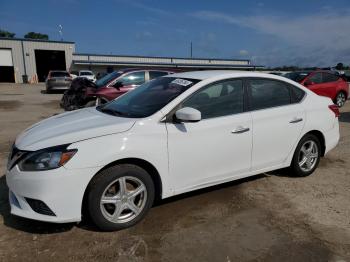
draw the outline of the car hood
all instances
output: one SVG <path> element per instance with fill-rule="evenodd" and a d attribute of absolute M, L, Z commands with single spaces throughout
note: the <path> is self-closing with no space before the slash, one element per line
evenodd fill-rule
<path fill-rule="evenodd" d="M 96 137 L 128 131 L 135 124 L 135 119 L 127 118 L 122 118 L 102 113 L 93 108 L 88 108 L 55 115 L 37 123 L 23 131 L 17 138 L 15 144 L 20 150 L 26 150 L 31 151 L 54 146 L 71 143 Z"/>

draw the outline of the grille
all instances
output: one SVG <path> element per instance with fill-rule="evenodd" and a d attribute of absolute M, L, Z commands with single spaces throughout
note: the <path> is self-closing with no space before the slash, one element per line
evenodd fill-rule
<path fill-rule="evenodd" d="M 43 201 L 29 198 L 25 198 L 27 202 L 33 210 L 34 211 L 37 213 L 44 215 L 52 216 L 56 216 L 54 213 Z"/>

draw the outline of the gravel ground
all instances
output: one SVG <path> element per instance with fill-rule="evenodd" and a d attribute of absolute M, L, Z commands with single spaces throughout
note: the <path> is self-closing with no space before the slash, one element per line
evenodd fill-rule
<path fill-rule="evenodd" d="M 62 111 L 59 107 L 59 100 L 62 94 L 44 94 L 44 85 L 20 85 L 0 84 L 0 255 L 0 261 L 82 261 L 251 261 L 350 261 L 350 102 L 343 108 L 340 119 L 341 139 L 338 147 L 321 160 L 319 168 L 313 175 L 305 178 L 289 178 L 284 171 L 272 172 L 179 196 L 163 201 L 151 209 L 145 220 L 130 229 L 111 233 L 100 233 L 88 220 L 78 224 L 67 224 L 57 225 L 28 220 L 10 215 L 8 203 L 8 191 L 4 177 L 6 157 L 10 146 L 18 133 L 29 125 L 51 115 Z"/>

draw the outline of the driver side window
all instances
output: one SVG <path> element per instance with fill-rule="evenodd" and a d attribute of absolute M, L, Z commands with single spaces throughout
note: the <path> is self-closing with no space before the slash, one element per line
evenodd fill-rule
<path fill-rule="evenodd" d="M 205 119 L 230 115 L 239 113 L 243 112 L 243 84 L 242 80 L 227 80 L 220 82 L 209 85 L 203 88 L 194 94 L 182 104 L 182 107 L 191 107 L 196 109 L 200 111 L 202 115 L 202 119 Z"/>

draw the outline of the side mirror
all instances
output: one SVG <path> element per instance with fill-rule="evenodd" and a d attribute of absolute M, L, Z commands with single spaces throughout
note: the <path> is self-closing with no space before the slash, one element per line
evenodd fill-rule
<path fill-rule="evenodd" d="M 182 122 L 197 122 L 201 120 L 201 112 L 196 109 L 190 107 L 186 107 L 176 111 L 175 115 L 177 119 L 178 120 Z"/>
<path fill-rule="evenodd" d="M 310 80 L 308 80 L 304 82 L 304 84 L 306 87 L 309 86 L 313 85 L 315 83 Z"/>

